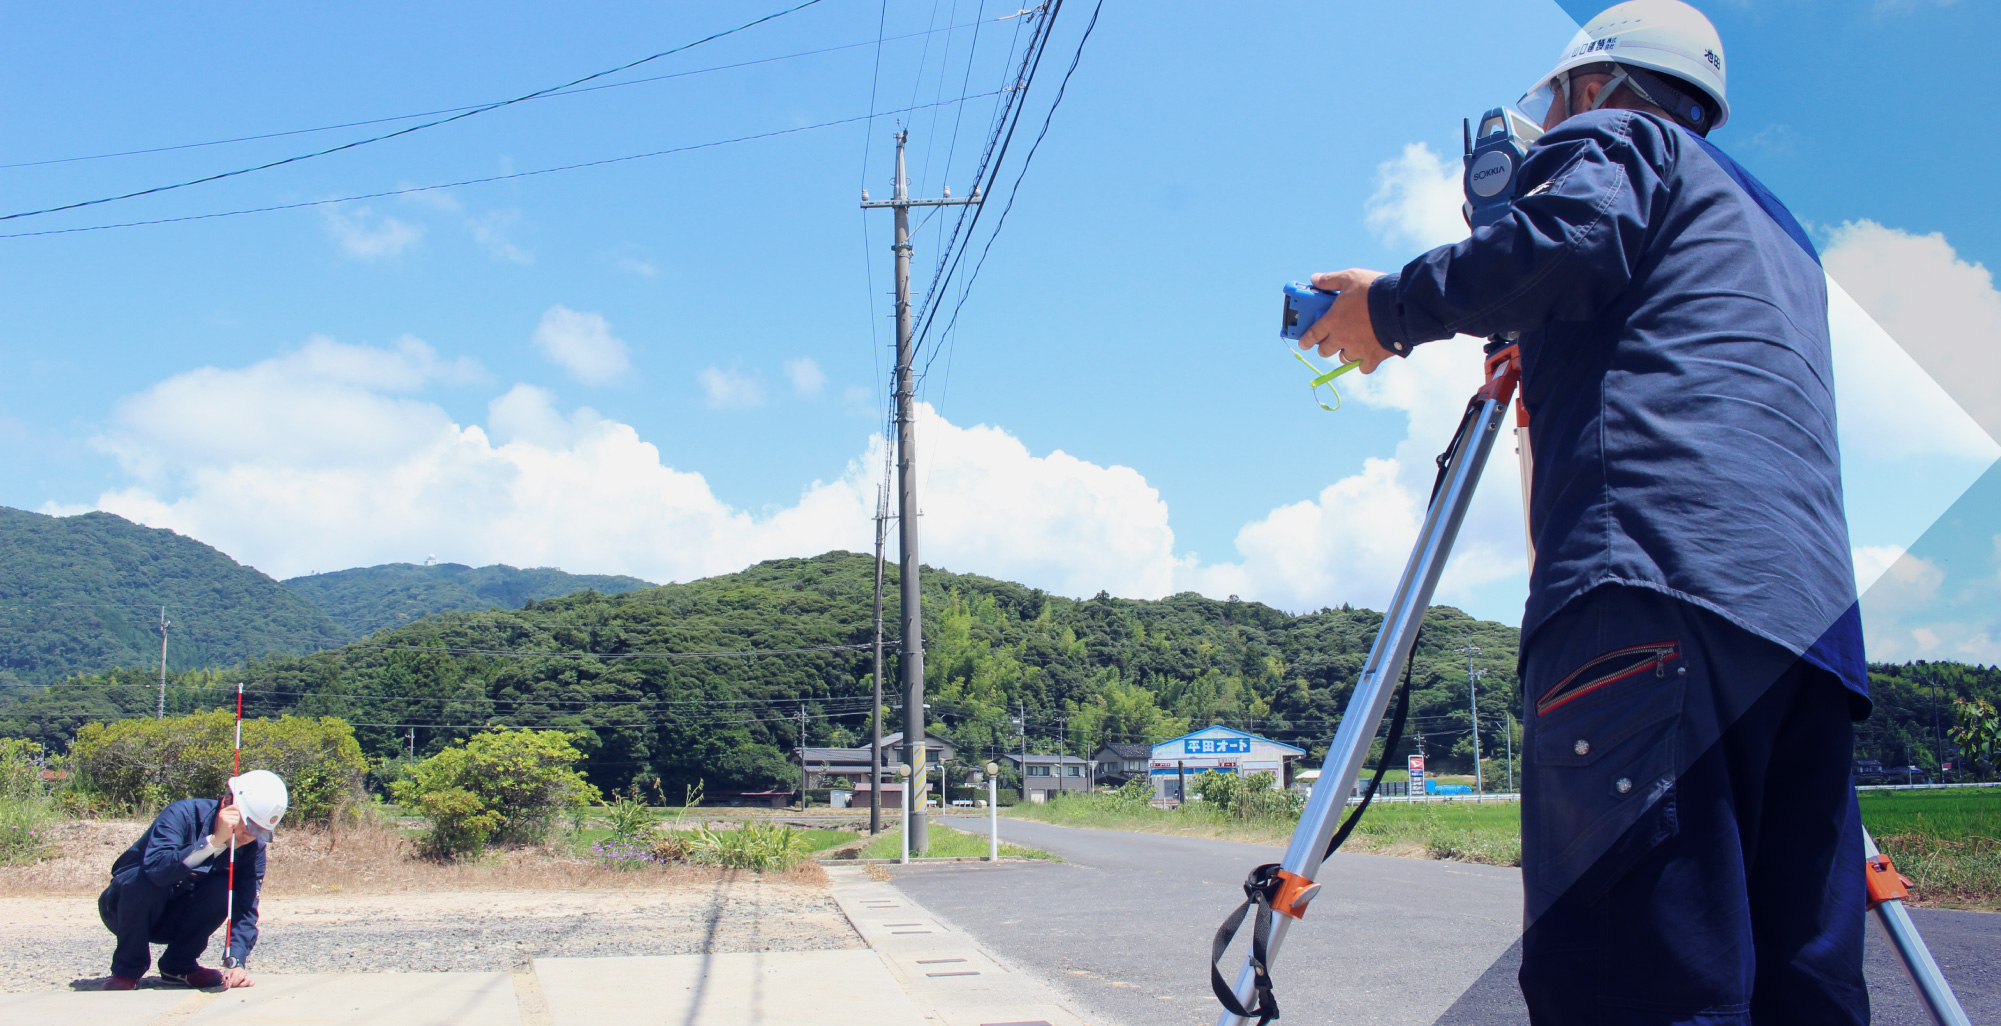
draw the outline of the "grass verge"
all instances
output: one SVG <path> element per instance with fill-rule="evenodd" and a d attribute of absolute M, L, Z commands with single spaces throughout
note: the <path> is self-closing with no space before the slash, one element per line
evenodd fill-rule
<path fill-rule="evenodd" d="M 988 837 L 983 834 L 972 834 L 949 827 L 935 821 L 930 824 L 930 849 L 924 852 L 912 851 L 913 857 L 986 857 L 990 850 Z M 859 858 L 900 858 L 901 840 L 899 832 L 885 831 L 861 850 Z M 1054 856 L 1042 850 L 1003 842 L 999 847 L 1001 856 L 1048 860 L 1055 860 Z"/>
<path fill-rule="evenodd" d="M 1865 791 L 1857 794 L 1864 823 L 1900 872 L 1913 880 L 1913 904 L 2001 911 L 2001 788 L 1967 788 L 1918 791 Z"/>

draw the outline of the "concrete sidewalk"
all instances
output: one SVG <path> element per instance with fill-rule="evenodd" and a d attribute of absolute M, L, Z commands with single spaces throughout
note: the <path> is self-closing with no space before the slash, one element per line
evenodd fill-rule
<path fill-rule="evenodd" d="M 84 992 L 0 994 L 0 1022 L 10 1026 L 271 1026 L 309 1024 L 385 1026 L 599 1026 L 606 1022 L 648 1026 L 1091 1026 L 1044 982 L 999 960 L 970 936 L 939 919 L 887 884 L 871 881 L 861 867 L 832 867 L 832 895 L 868 949 L 535 959 L 529 972 L 258 974 L 256 986 L 222 993 L 153 988 L 126 993 Z"/>

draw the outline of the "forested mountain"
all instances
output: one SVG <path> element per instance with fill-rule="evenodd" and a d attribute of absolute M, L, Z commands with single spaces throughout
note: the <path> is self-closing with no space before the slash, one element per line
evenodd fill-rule
<path fill-rule="evenodd" d="M 166 656 L 171 670 L 229 665 L 279 652 L 303 653 L 347 641 L 349 635 L 317 608 L 263 573 L 241 565 L 211 546 L 168 530 L 148 528 L 101 511 L 60 518 L 0 506 L 0 674 L 8 685 L 50 683 L 72 674 L 101 672 L 119 666 L 157 666 L 160 648 L 159 615 L 164 604 L 170 622 Z"/>
<path fill-rule="evenodd" d="M 520 607 L 522 603 L 589 590 L 611 595 L 654 586 L 649 582 L 629 576 L 571 574 L 551 567 L 521 569 L 501 564 L 476 568 L 456 563 L 425 565 L 394 563 L 286 579 L 283 584 L 324 611 L 329 617 L 358 636 L 410 623 L 434 613 Z"/>
<path fill-rule="evenodd" d="M 699 778 L 713 791 L 763 788 L 795 778 L 783 755 L 795 745 L 844 746 L 860 742 L 869 729 L 873 564 L 868 556 L 836 552 L 809 559 L 776 560 L 716 578 L 614 594 L 590 591 L 527 602 L 520 608 L 441 613 L 329 650 L 173 675 L 169 709 L 189 711 L 225 705 L 236 681 L 246 683 L 250 715 L 296 713 L 347 717 L 373 757 L 394 755 L 413 742 L 420 755 L 492 725 L 551 727 L 583 731 L 587 773 L 605 789 L 658 775 L 670 795 Z M 1382 614 L 1346 607 L 1293 616 L 1263 605 L 1183 594 L 1156 601 L 1063 598 L 995 579 L 927 569 L 924 576 L 927 698 L 932 728 L 958 741 L 969 762 L 1019 747 L 1087 754 L 1105 740 L 1159 740 L 1215 722 L 1299 743 L 1317 760 L 1353 687 Z M 1476 646 L 1483 755 L 1498 760 L 1507 750 L 1506 718 L 1519 708 L 1515 629 L 1436 606 L 1428 612 L 1415 663 L 1412 723 L 1438 771 L 1470 769 L 1466 645 Z M 2001 698 L 2001 669 L 1936 663 L 1871 667 L 1878 712 L 1858 729 L 1858 755 L 1934 767 L 1958 696 Z M 144 669 L 73 677 L 0 712 L 0 735 L 31 735 L 60 750 L 84 721 L 153 713 L 155 681 Z M 889 566 L 885 590 L 887 731 L 901 727 L 896 673 L 897 567 Z"/>
<path fill-rule="evenodd" d="M 636 775 L 659 775 L 671 789 L 700 778 L 713 790 L 768 786 L 792 778 L 782 755 L 803 737 L 808 745 L 853 745 L 868 732 L 873 564 L 868 556 L 837 552 L 810 559 L 777 560 L 716 578 L 613 595 L 589 592 L 530 602 L 524 608 L 438 614 L 333 651 L 258 661 L 226 673 L 189 673 L 172 682 L 171 704 L 189 710 L 218 705 L 236 679 L 246 682 L 253 716 L 289 711 L 347 716 L 372 755 L 394 754 L 414 736 L 419 754 L 492 724 L 562 727 L 587 731 L 588 771 L 599 786 L 620 787 Z M 933 725 L 981 758 L 1023 743 L 1013 718 L 1023 714 L 1030 748 L 1087 752 L 1104 740 L 1157 740 L 1218 721 L 1318 748 L 1330 733 L 1381 619 L 1376 611 L 1342 608 L 1295 617 L 1266 606 L 1183 594 L 1159 601 L 1061 598 L 1004 581 L 926 569 L 926 678 Z M 1416 663 L 1413 715 L 1435 758 L 1468 747 L 1465 644 L 1478 645 L 1484 743 L 1498 753 L 1504 712 L 1514 707 L 1515 629 L 1440 607 L 1430 610 Z M 86 719 L 150 712 L 152 683 L 141 673 L 73 679 L 0 716 L 0 733 L 27 733 L 59 746 Z M 896 567 L 886 585 L 888 697 L 895 700 Z"/>

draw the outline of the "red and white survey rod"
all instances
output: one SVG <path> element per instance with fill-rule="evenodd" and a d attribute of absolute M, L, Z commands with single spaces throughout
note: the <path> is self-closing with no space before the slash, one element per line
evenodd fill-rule
<path fill-rule="evenodd" d="M 225 930 L 225 944 L 222 961 L 225 968 L 234 968 L 234 961 L 231 955 L 231 947 L 233 943 L 233 913 L 234 879 L 236 864 L 236 829 L 231 830 L 227 884 Z M 243 698 L 243 684 L 239 683 L 237 687 L 232 779 L 240 774 Z M 242 820 L 243 811 L 239 806 L 239 824 Z"/>

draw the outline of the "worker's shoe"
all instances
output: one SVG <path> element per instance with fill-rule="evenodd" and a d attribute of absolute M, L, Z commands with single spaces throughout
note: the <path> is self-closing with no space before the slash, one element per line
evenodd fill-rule
<path fill-rule="evenodd" d="M 112 975 L 104 983 L 102 989 L 106 991 L 128 991 L 138 989 L 140 981 L 136 978 L 116 975 Z"/>
<path fill-rule="evenodd" d="M 162 970 L 160 974 L 165 979 L 183 984 L 196 989 L 205 989 L 221 985 L 223 981 L 223 974 L 218 969 L 197 966 L 185 974 L 178 974 Z"/>

